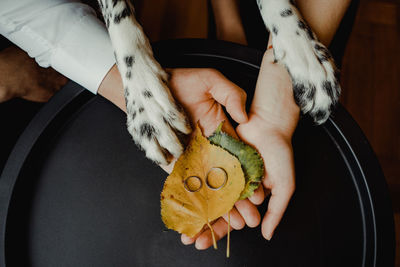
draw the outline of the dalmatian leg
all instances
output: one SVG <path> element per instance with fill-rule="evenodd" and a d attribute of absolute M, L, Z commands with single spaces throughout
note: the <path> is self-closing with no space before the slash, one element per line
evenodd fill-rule
<path fill-rule="evenodd" d="M 272 41 L 274 52 L 275 60 L 286 67 L 292 79 L 295 101 L 300 107 L 303 113 L 309 113 L 317 124 L 322 124 L 328 119 L 333 107 L 337 103 L 340 93 L 340 86 L 337 80 L 338 76 L 338 72 L 336 68 L 332 57 L 329 51 L 323 44 L 319 42 L 316 36 L 302 18 L 299 12 L 295 6 L 293 0 L 257 0 L 258 5 L 263 19 L 266 26 L 272 35 Z"/>
<path fill-rule="evenodd" d="M 121 74 L 124 88 L 127 111 L 127 128 L 136 144 L 144 150 L 148 158 L 159 164 L 169 164 L 169 153 L 178 158 L 182 152 L 183 148 L 177 136 L 176 132 L 187 134 L 191 133 L 191 128 L 182 109 L 176 104 L 167 86 L 168 75 L 154 58 L 150 44 L 141 27 L 134 17 L 132 4 L 127 0 L 99 0 L 99 2 L 114 49 L 118 68 Z"/>

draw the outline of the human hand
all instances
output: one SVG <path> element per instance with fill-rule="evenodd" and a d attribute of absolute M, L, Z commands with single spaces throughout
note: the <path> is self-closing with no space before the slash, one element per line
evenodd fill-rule
<path fill-rule="evenodd" d="M 248 201 L 256 205 L 261 203 L 266 195 L 271 194 L 268 206 L 268 210 L 262 222 L 262 233 L 265 238 L 270 240 L 283 215 L 295 188 L 295 180 L 293 154 L 291 142 L 291 138 L 298 122 L 300 110 L 293 100 L 292 86 L 290 77 L 284 67 L 278 64 L 273 63 L 274 59 L 272 51 L 268 50 L 264 56 L 258 79 L 254 97 L 249 114 L 249 118 L 246 123 L 242 123 L 236 128 L 236 132 L 241 139 L 247 143 L 255 147 L 261 155 L 265 164 L 265 172 L 262 184 Z M 205 231 L 194 238 L 182 237 L 182 241 L 186 244 L 190 244 L 196 242 L 196 248 L 201 249 L 206 249 L 212 245 L 212 237 L 210 231 Z M 213 226 L 217 239 L 223 238 L 227 233 L 227 221 L 219 220 Z M 241 214 L 245 214 L 251 210 L 247 207 L 241 210 Z"/>
<path fill-rule="evenodd" d="M 236 85 L 228 80 L 218 71 L 211 69 L 169 69 L 171 76 L 169 87 L 174 97 L 184 108 L 192 123 L 198 122 L 204 133 L 207 136 L 213 133 L 221 121 L 225 121 L 223 126 L 225 131 L 237 138 L 237 136 L 232 126 L 223 111 L 222 106 L 225 106 L 227 111 L 236 122 L 244 124 L 247 120 L 245 109 L 246 93 Z M 252 227 L 258 225 L 260 220 L 260 215 L 255 205 L 248 200 L 240 200 L 235 204 L 235 208 L 230 213 L 230 220 L 233 229 L 242 229 L 246 224 Z M 228 219 L 227 214 L 213 222 L 213 228 L 217 235 L 223 230 L 220 226 L 224 224 Z M 182 243 L 189 244 L 195 241 L 194 240 L 182 234 Z M 258 203 L 263 200 L 262 190 L 258 192 Z M 206 239 L 209 235 L 207 230 L 202 234 Z M 173 164 L 171 164 L 168 171 L 171 171 Z"/>
<path fill-rule="evenodd" d="M 244 91 L 233 83 L 226 79 L 222 74 L 215 70 L 209 69 L 174 69 L 170 71 L 171 77 L 169 87 L 176 100 L 181 103 L 193 123 L 199 122 L 199 124 L 206 136 L 211 135 L 221 121 L 225 121 L 223 130 L 236 138 L 237 136 L 234 130 L 222 109 L 222 105 L 225 106 L 227 111 L 236 122 L 244 124 L 247 120 L 247 116 L 245 110 L 246 95 Z M 230 218 L 232 229 L 242 229 L 246 224 L 251 227 L 257 226 L 260 221 L 260 215 L 255 205 L 260 203 L 264 199 L 263 190 L 258 190 L 252 199 L 254 203 L 247 199 L 238 201 L 230 213 Z M 192 239 L 183 234 L 181 239 L 184 244 L 192 244 L 197 238 L 196 247 L 203 250 L 208 241 L 212 241 L 210 231 L 206 229 L 197 237 Z M 228 220 L 227 213 L 224 216 L 216 220 L 212 225 L 216 235 L 221 235 L 224 231 L 226 232 L 227 227 L 222 228 Z M 169 170 L 172 169 L 172 163 Z"/>
<path fill-rule="evenodd" d="M 170 73 L 169 87 L 175 99 L 180 103 L 187 113 L 193 126 L 198 122 L 203 131 L 204 135 L 208 136 L 212 134 L 222 120 L 227 122 L 224 125 L 224 130 L 236 136 L 235 132 L 232 126 L 229 122 L 222 108 L 224 106 L 233 119 L 238 123 L 243 123 L 247 121 L 247 115 L 245 110 L 246 94 L 242 89 L 227 79 L 218 71 L 214 69 L 195 68 L 193 69 L 170 69 L 166 70 Z"/>
<path fill-rule="evenodd" d="M 266 192 L 270 192 L 271 196 L 268 205 L 268 209 L 263 219 L 261 226 L 261 230 L 263 235 L 267 240 L 271 239 L 276 228 L 281 220 L 295 189 L 295 175 L 293 153 L 291 139 L 298 122 L 300 110 L 294 101 L 292 87 L 292 82 L 286 69 L 282 66 L 278 64 L 274 64 L 274 59 L 272 50 L 268 50 L 264 56 L 256 88 L 256 91 L 249 114 L 249 122 L 241 124 L 236 128 L 237 133 L 242 140 L 256 148 L 263 158 L 265 167 L 265 172 L 262 184 Z"/>
<path fill-rule="evenodd" d="M 239 123 L 247 122 L 247 116 L 245 110 L 246 95 L 244 91 L 226 78 L 219 72 L 214 69 L 171 69 L 167 70 L 170 74 L 170 78 L 168 86 L 171 93 L 176 101 L 180 103 L 185 110 L 193 126 L 198 122 L 205 135 L 210 135 L 217 127 L 221 121 L 228 120 L 221 106 L 225 106 L 231 117 Z M 118 68 L 114 65 L 104 79 L 99 88 L 98 93 L 109 100 L 125 112 L 127 112 L 122 81 Z M 228 123 L 224 123 L 224 131 L 236 136 L 233 127 Z M 166 172 L 171 173 L 176 159 L 168 165 L 160 165 Z"/>
<path fill-rule="evenodd" d="M 0 80 L 0 103 L 11 99 L 17 97 L 36 102 L 47 102 L 51 96 L 63 86 L 69 80 L 51 68 L 42 68 L 31 58 L 23 51 L 15 46 L 12 46 L 5 49 L 0 52 L 0 76 L 2 77 Z"/>

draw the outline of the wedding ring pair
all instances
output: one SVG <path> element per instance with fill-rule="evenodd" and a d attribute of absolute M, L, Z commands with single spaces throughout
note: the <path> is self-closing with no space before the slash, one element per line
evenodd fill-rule
<path fill-rule="evenodd" d="M 218 190 L 222 188 L 226 185 L 228 178 L 226 171 L 223 168 L 219 167 L 213 167 L 206 173 L 205 183 L 208 188 L 212 190 Z M 203 182 L 201 178 L 197 176 L 190 176 L 183 180 L 184 186 L 184 188 L 189 192 L 195 192 L 199 191 L 202 187 L 203 186 Z M 210 174 L 215 172 L 219 172 L 223 174 L 224 175 L 224 179 L 222 183 L 218 185 L 214 185 L 209 181 L 210 175 Z"/>

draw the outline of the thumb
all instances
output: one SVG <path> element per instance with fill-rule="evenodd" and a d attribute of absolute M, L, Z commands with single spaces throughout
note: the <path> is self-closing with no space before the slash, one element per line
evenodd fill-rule
<path fill-rule="evenodd" d="M 232 118 L 234 120 L 238 123 L 244 123 L 248 121 L 248 118 L 245 107 L 246 101 L 247 96 L 245 91 L 241 88 L 232 82 L 227 79 L 221 74 L 222 78 L 218 83 L 214 83 L 209 92 L 216 101 L 222 105 L 225 106 L 226 110 Z"/>

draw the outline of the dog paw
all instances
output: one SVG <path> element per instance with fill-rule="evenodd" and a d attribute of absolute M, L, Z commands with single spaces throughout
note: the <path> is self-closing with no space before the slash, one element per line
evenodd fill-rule
<path fill-rule="evenodd" d="M 170 156 L 179 157 L 183 151 L 182 145 L 177 136 L 179 133 L 188 134 L 191 132 L 191 128 L 183 109 L 176 104 L 166 84 L 168 79 L 168 75 L 152 57 L 146 53 L 137 53 L 134 55 L 126 56 L 118 60 L 118 65 L 124 82 L 125 90 L 125 97 L 127 109 L 127 122 L 128 130 L 136 144 L 145 152 L 147 157 L 159 164 L 167 165 L 170 161 Z"/>
<path fill-rule="evenodd" d="M 171 156 L 179 157 L 183 150 L 182 146 L 178 137 L 179 133 L 189 134 L 192 130 L 184 112 L 175 102 L 167 86 L 168 76 L 154 58 L 151 46 L 140 25 L 134 17 L 134 8 L 131 1 L 121 1 L 101 0 L 99 2 L 115 53 L 116 62 L 123 82 L 127 111 L 127 128 L 136 144 L 145 151 L 147 157 L 159 164 L 165 165 L 169 163 Z"/>
<path fill-rule="evenodd" d="M 284 57 L 275 59 L 285 65 L 292 79 L 294 97 L 296 102 L 300 107 L 303 113 L 311 116 L 316 124 L 322 124 L 328 119 L 331 112 L 338 100 L 340 93 L 340 86 L 337 79 L 338 72 L 335 66 L 331 55 L 327 48 L 315 39 L 309 40 L 303 38 L 296 43 L 286 44 L 285 46 L 277 44 L 273 47 L 279 52 L 275 53 Z"/>
<path fill-rule="evenodd" d="M 266 0 L 264 4 L 269 4 L 268 11 L 262 12 L 264 8 L 260 8 L 265 22 L 272 35 L 273 50 L 276 61 L 284 65 L 292 78 L 294 98 L 304 114 L 309 113 L 317 124 L 322 124 L 327 120 L 334 106 L 337 102 L 340 94 L 340 86 L 338 82 L 338 73 L 333 59 L 329 51 L 317 38 L 311 29 L 301 17 L 293 2 L 285 1 L 276 1 Z"/>

